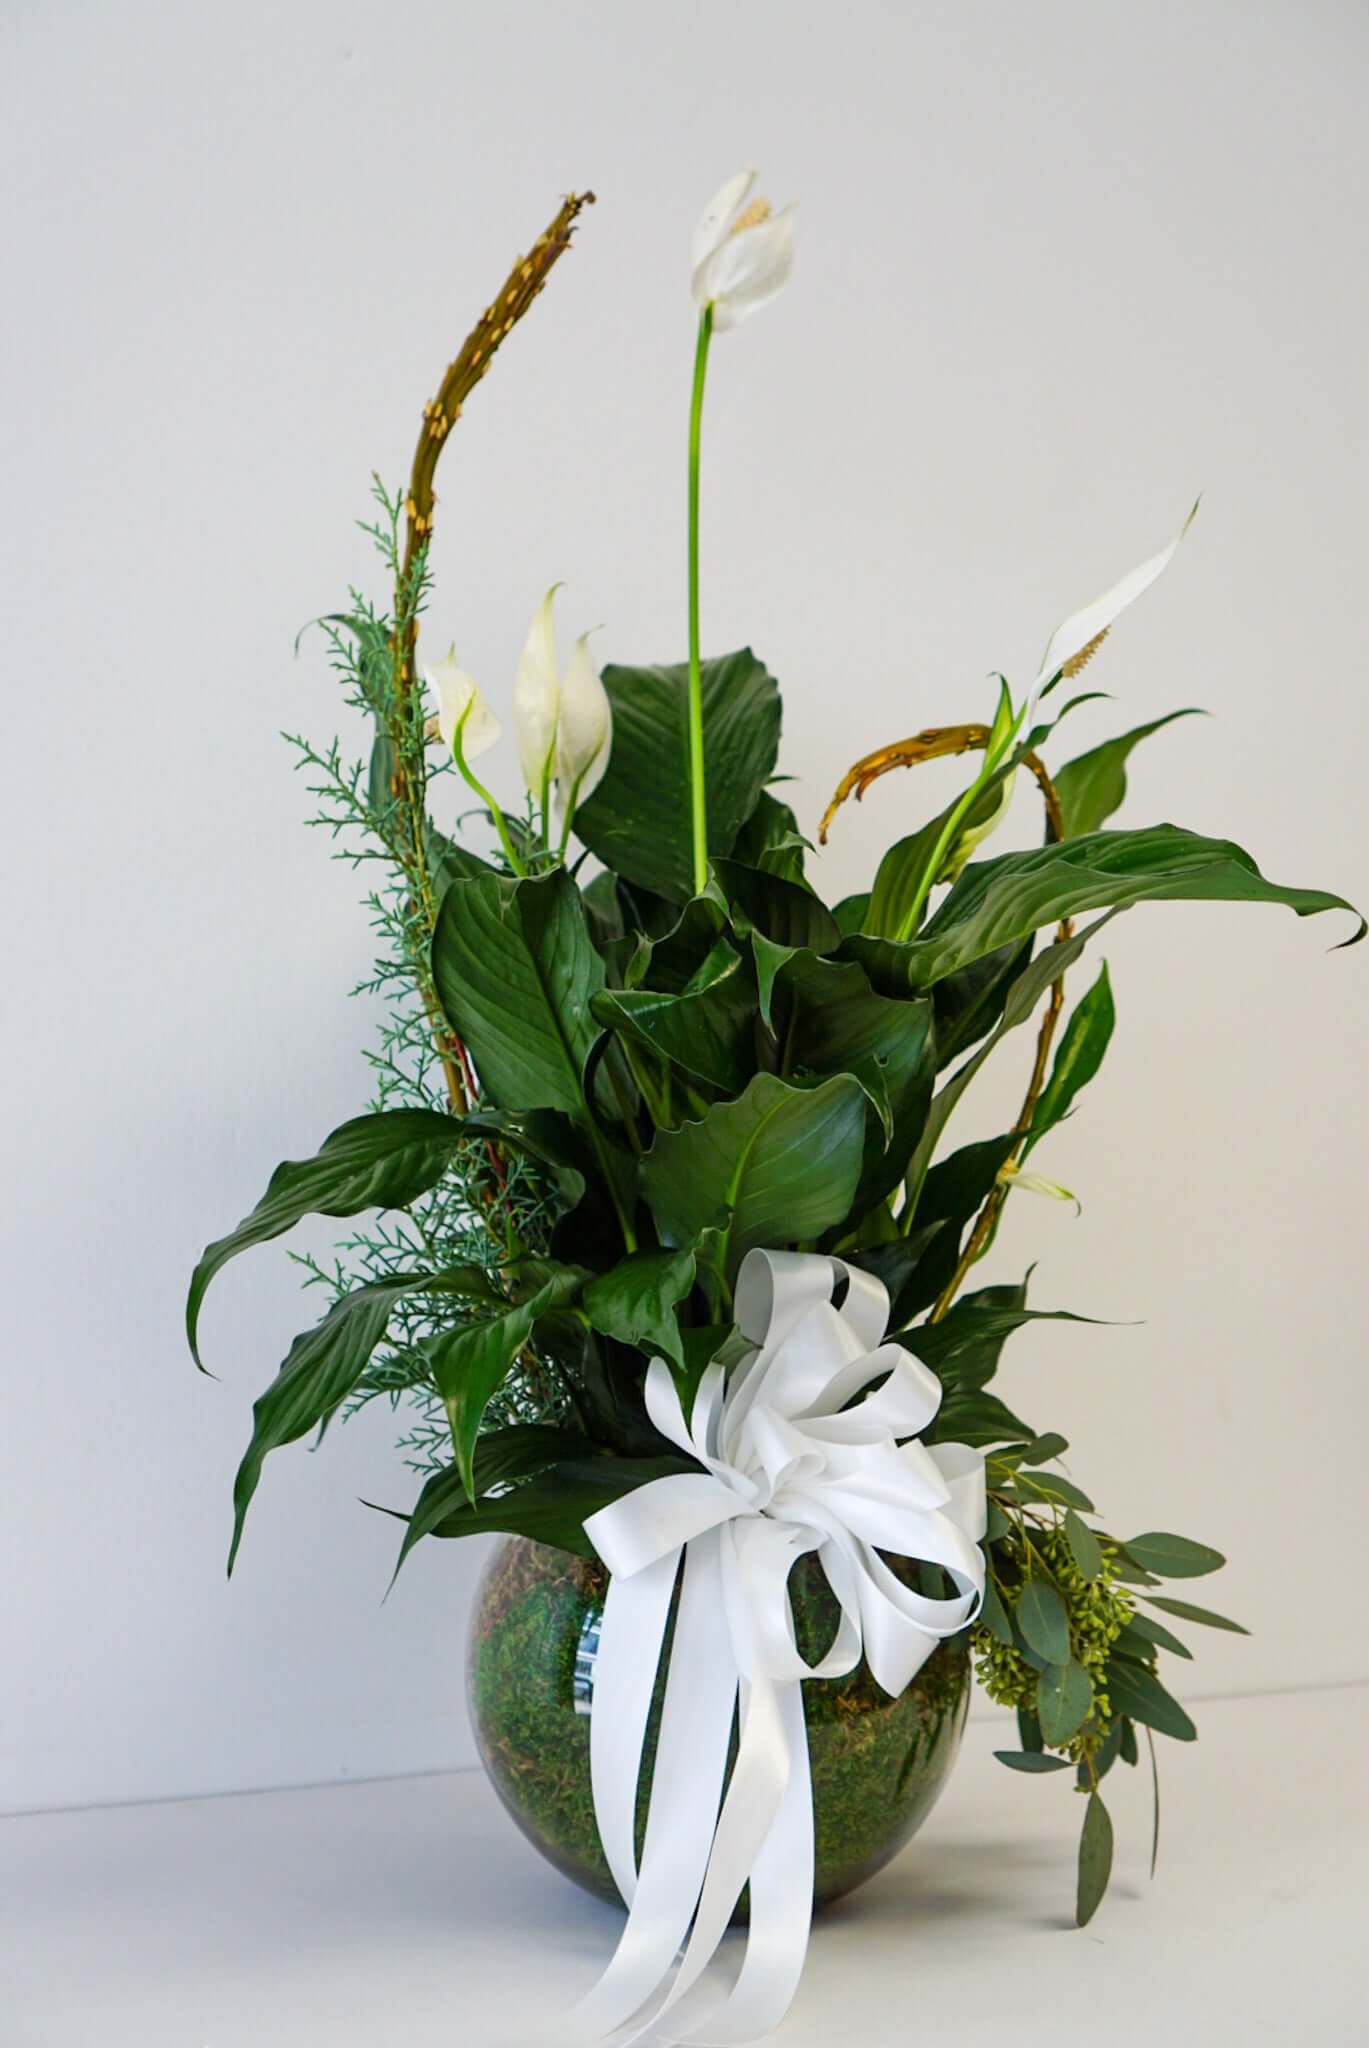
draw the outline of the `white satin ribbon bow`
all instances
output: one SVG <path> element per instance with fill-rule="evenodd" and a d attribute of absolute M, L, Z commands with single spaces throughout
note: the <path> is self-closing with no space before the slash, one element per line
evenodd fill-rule
<path fill-rule="evenodd" d="M 591 2035 L 635 2024 L 630 2040 L 741 2042 L 764 2038 L 784 2017 L 802 1969 L 811 1918 L 814 1858 L 812 1799 L 801 1680 L 846 1675 L 863 1657 L 886 1692 L 899 1695 L 938 1643 L 974 1619 L 984 1592 L 985 1465 L 977 1449 L 907 1441 L 932 1420 L 942 1396 L 938 1379 L 899 1345 L 883 1343 L 889 1299 L 879 1281 L 831 1257 L 752 1250 L 741 1265 L 735 1296 L 736 1324 L 755 1350 L 727 1379 L 717 1363 L 705 1370 L 687 1423 L 667 1365 L 658 1357 L 648 1369 L 645 1400 L 654 1425 L 702 1468 L 648 1483 L 590 1517 L 584 1526 L 610 1575 L 594 1672 L 591 1741 L 593 1796 L 605 1855 L 630 1913 L 608 1970 L 572 2016 Z M 798 1652 L 786 1581 L 798 1556 L 817 1551 L 842 1616 L 831 1648 L 811 1668 Z M 638 1776 L 653 1691 L 682 1555 L 684 1562 L 640 1870 L 634 1848 Z M 750 1928 L 742 1970 L 729 1994 L 675 2010 L 703 1975 L 749 1882 Z M 943 1565 L 959 1591 L 936 1599 L 909 1589 L 888 1567 L 880 1552 Z M 740 1744 L 725 1799 L 722 1795 L 737 1700 Z M 838 1280 L 848 1289 L 839 1310 L 831 1301 Z M 853 1397 L 880 1379 L 879 1389 L 850 1408 Z"/>

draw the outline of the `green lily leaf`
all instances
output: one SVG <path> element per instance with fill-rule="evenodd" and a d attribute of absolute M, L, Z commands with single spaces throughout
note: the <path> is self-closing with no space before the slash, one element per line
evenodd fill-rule
<path fill-rule="evenodd" d="M 810 844 L 799 831 L 795 815 L 791 808 L 763 790 L 755 806 L 738 833 L 731 850 L 734 859 L 750 867 L 760 869 L 794 883 L 803 883 L 805 856 Z"/>
<path fill-rule="evenodd" d="M 1364 936 L 1365 922 L 1345 899 L 1327 892 L 1281 886 L 1263 878 L 1250 856 L 1232 842 L 1208 839 L 1166 823 L 1139 831 L 1099 832 L 969 866 L 917 939 L 898 949 L 910 991 L 924 990 L 971 962 L 1060 919 L 1099 909 L 1118 911 L 1146 901 L 1196 900 L 1284 904 L 1303 917 L 1339 907 L 1359 919 L 1353 942 Z M 888 947 L 892 941 L 866 942 Z"/>
<path fill-rule="evenodd" d="M 971 1392 L 950 1391 L 946 1394 L 933 1421 L 923 1433 L 926 1442 L 962 1442 L 979 1449 L 1021 1437 L 1026 1426 L 998 1397 L 985 1391 Z"/>
<path fill-rule="evenodd" d="M 1126 763 L 1131 752 L 1140 741 L 1177 720 L 1191 715 L 1207 715 L 1196 707 L 1187 707 L 1152 720 L 1108 741 L 1063 765 L 1053 778 L 1061 806 L 1065 838 L 1096 832 L 1120 807 L 1126 795 Z"/>
<path fill-rule="evenodd" d="M 735 860 L 714 859 L 713 869 L 728 899 L 750 926 L 776 945 L 807 948 L 818 955 L 832 951 L 841 943 L 841 932 L 831 914 L 809 887 L 757 868 L 749 868 Z"/>
<path fill-rule="evenodd" d="M 641 1184 L 664 1244 L 688 1246 L 709 1226 L 719 1227 L 720 1263 L 730 1285 L 747 1249 L 809 1240 L 842 1221 L 849 1212 L 859 1176 L 864 1143 L 867 1098 L 858 1081 L 839 1075 L 815 1088 L 797 1088 L 770 1074 L 759 1074 L 736 1101 L 717 1103 L 701 1121 L 659 1133 L 641 1168 Z"/>
<path fill-rule="evenodd" d="M 1036 1104 L 1022 1156 L 1024 1160 L 1038 1141 L 1068 1115 L 1079 1092 L 1096 1075 L 1110 1042 L 1115 1022 L 1115 1010 L 1106 963 L 1102 964 L 1095 983 L 1072 1012 L 1055 1057 L 1049 1079 Z"/>
<path fill-rule="evenodd" d="M 432 963 L 435 986 L 448 1019 L 473 1056 L 486 1094 L 510 1113 L 551 1108 L 588 1121 L 582 1072 L 594 1037 L 590 1000 L 604 985 L 604 965 L 592 946 L 580 893 L 564 869 L 515 883 L 498 877 L 454 882 L 443 897 L 433 941 Z"/>
<path fill-rule="evenodd" d="M 963 1093 L 1005 1036 L 1029 1020 L 1049 986 L 1072 966 L 1092 938 L 1117 912 L 1109 911 L 1065 941 L 1057 940 L 1046 946 L 1017 973 L 1009 984 L 998 1023 L 990 1034 L 933 1097 L 923 1134 L 909 1167 L 907 1179 L 910 1191 L 916 1195 L 929 1176 L 928 1168 L 948 1122 Z M 892 948 L 892 941 L 847 941 L 846 946 Z M 920 1196 L 915 1211 L 922 1215 Z"/>
<path fill-rule="evenodd" d="M 693 1249 L 679 1251 L 635 1254 L 589 1283 L 582 1296 L 582 1308 L 597 1331 L 649 1354 L 661 1354 L 681 1372 L 686 1364 L 675 1309 L 693 1288 L 696 1267 Z"/>
<path fill-rule="evenodd" d="M 246 1515 L 259 1482 L 264 1460 L 271 1451 L 303 1437 L 328 1420 L 357 1385 L 384 1333 L 397 1301 L 416 1292 L 462 1293 L 473 1299 L 489 1300 L 493 1293 L 483 1269 L 463 1266 L 438 1274 L 411 1273 L 389 1276 L 354 1290 L 336 1302 L 316 1326 L 295 1339 L 274 1381 L 254 1404 L 251 1440 L 236 1475 L 234 1490 L 234 1527 L 227 1566 L 231 1576 L 241 1540 Z"/>
<path fill-rule="evenodd" d="M 429 1338 L 420 1346 L 447 1413 L 456 1452 L 457 1468 L 470 1496 L 474 1500 L 474 1458 L 477 1435 L 487 1402 L 502 1383 L 541 1315 L 565 1307 L 579 1293 L 583 1278 L 577 1270 L 567 1269 L 551 1276 L 527 1301 L 499 1316 Z"/>
<path fill-rule="evenodd" d="M 539 1469 L 522 1483 L 472 1502 L 456 1467 L 443 1468 L 427 1481 L 415 1506 L 396 1566 L 396 1573 L 413 1547 L 425 1535 L 448 1539 L 495 1532 L 521 1535 L 592 1559 L 596 1554 L 582 1527 L 585 1520 L 618 1498 L 653 1479 L 699 1469 L 685 1460 L 672 1458 L 638 1459 L 600 1456 L 562 1460 Z"/>
<path fill-rule="evenodd" d="M 260 1202 L 235 1230 L 206 1248 L 192 1276 L 186 1311 L 187 1336 L 196 1364 L 201 1364 L 197 1339 L 198 1314 L 207 1288 L 214 1275 L 240 1251 L 282 1235 L 309 1213 L 342 1218 L 369 1208 L 403 1208 L 442 1179 L 456 1149 L 466 1140 L 468 1127 L 463 1120 L 425 1109 L 402 1109 L 375 1113 L 350 1120 L 331 1132 L 313 1160 L 278 1165 Z"/>
<path fill-rule="evenodd" d="M 667 899 L 682 901 L 690 895 L 693 873 L 687 770 L 687 665 L 640 667 L 607 666 L 602 678 L 613 711 L 613 747 L 606 773 L 596 790 L 575 812 L 577 837 L 614 873 Z M 744 823 L 750 818 L 775 765 L 780 727 L 780 701 L 775 681 L 748 648 L 701 664 L 709 852 L 729 854 Z"/>
<path fill-rule="evenodd" d="M 732 949 L 727 970 L 693 993 L 670 995 L 651 988 L 604 990 L 592 997 L 590 1008 L 595 1021 L 645 1047 L 693 1078 L 730 1095 L 739 1093 L 755 1070 L 754 1025 L 756 993 L 747 964 Z"/>
<path fill-rule="evenodd" d="M 857 1219 L 897 1187 L 925 1122 L 933 1085 L 934 1059 L 931 1004 L 925 1000 L 896 1000 L 877 994 L 855 963 L 826 960 L 806 947 L 789 955 L 775 978 L 771 1012 L 786 1071 L 828 1075 L 851 1072 L 869 1083 L 876 1069 L 889 1115 L 885 1129 L 877 1121 L 868 1132 L 860 1179 L 850 1214 Z"/>
<path fill-rule="evenodd" d="M 1030 1322 L 1057 1320 L 1088 1324 L 1093 1320 L 1067 1311 L 1039 1311 L 1026 1308 L 1026 1283 L 985 1288 L 960 1297 L 941 1320 L 901 1332 L 897 1341 L 931 1368 L 949 1391 L 979 1392 L 996 1373 L 1007 1336 Z M 1021 1473 L 1018 1484 L 1065 1486 L 1056 1474 L 1038 1475 L 1032 1480 Z"/>

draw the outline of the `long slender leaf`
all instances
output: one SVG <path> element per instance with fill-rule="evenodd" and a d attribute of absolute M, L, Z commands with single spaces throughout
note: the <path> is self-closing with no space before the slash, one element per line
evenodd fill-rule
<path fill-rule="evenodd" d="M 1097 831 L 1120 807 L 1127 791 L 1126 764 L 1130 753 L 1141 740 L 1184 717 L 1204 714 L 1196 707 L 1186 707 L 1157 718 L 1103 743 L 1063 765 L 1053 777 L 1060 801 L 1066 838 Z"/>
<path fill-rule="evenodd" d="M 401 1208 L 439 1181 L 467 1133 L 464 1122 L 440 1112 L 423 1109 L 400 1109 L 374 1113 L 350 1120 L 331 1132 L 313 1160 L 282 1162 L 272 1175 L 263 1198 L 234 1231 L 206 1247 L 192 1277 L 186 1308 L 187 1337 L 196 1363 L 200 1364 L 197 1333 L 200 1308 L 210 1280 L 237 1253 L 283 1234 L 308 1214 L 348 1217 L 368 1208 Z"/>
<path fill-rule="evenodd" d="M 1110 1877 L 1113 1854 L 1113 1830 L 1110 1817 L 1100 1795 L 1093 1790 L 1088 1797 L 1079 1847 L 1076 1910 L 1076 1924 L 1081 1927 L 1088 1924 L 1105 1894 Z"/>
<path fill-rule="evenodd" d="M 1283 904 L 1302 917 L 1340 908 L 1351 912 L 1359 922 L 1349 944 L 1363 937 L 1366 922 L 1346 899 L 1325 891 L 1282 886 L 1264 878 L 1249 855 L 1232 842 L 1208 839 L 1168 823 L 1138 831 L 1099 832 L 969 866 L 918 938 L 903 948 L 901 966 L 911 992 L 925 990 L 972 961 L 1061 918 L 1101 909 L 1121 910 L 1146 901 L 1215 901 Z M 859 947 L 862 941 L 846 940 L 845 948 Z M 889 945 L 889 941 L 865 941 L 864 945 Z"/>
<path fill-rule="evenodd" d="M 1115 1010 L 1106 963 L 1102 964 L 1095 983 L 1073 1010 L 1054 1060 L 1049 1078 L 1037 1102 L 1022 1153 L 1024 1159 L 1043 1136 L 1068 1115 L 1079 1092 L 1097 1073 L 1108 1047 L 1115 1025 Z"/>

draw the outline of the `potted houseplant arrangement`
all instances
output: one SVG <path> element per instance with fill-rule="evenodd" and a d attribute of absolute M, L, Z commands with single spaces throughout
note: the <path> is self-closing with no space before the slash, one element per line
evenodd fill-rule
<path fill-rule="evenodd" d="M 809 840 L 775 789 L 780 691 L 752 650 L 702 657 L 699 594 L 700 428 L 711 343 L 782 288 L 792 263 L 793 213 L 770 214 L 745 173 L 723 188 L 698 225 L 692 257 L 699 336 L 689 420 L 688 658 L 675 666 L 597 668 L 586 634 L 560 666 L 554 589 L 539 602 L 511 693 L 527 806 L 506 815 L 479 777 L 501 725 L 476 683 L 428 632 L 435 466 L 465 403 L 561 258 L 589 195 L 570 198 L 485 312 L 426 409 L 410 482 L 369 525 L 393 594 L 379 611 L 359 593 L 320 625 L 348 702 L 370 721 L 369 759 L 295 740 L 325 823 L 368 876 L 385 1018 L 370 1109 L 333 1132 L 312 1159 L 278 1165 L 258 1206 L 196 1266 L 187 1315 L 192 1350 L 205 1288 L 227 1260 L 313 1214 L 356 1219 L 331 1271 L 305 1261 L 329 1301 L 260 1397 L 235 1489 L 234 1557 L 266 1455 L 378 1396 L 406 1409 L 410 1457 L 425 1473 L 400 1543 L 503 1531 L 480 1591 L 470 1671 L 477 1735 L 504 1801 L 553 1862 L 631 1903 L 625 1940 L 583 2015 L 594 2028 L 644 2020 L 675 2039 L 709 2008 L 701 1973 L 739 1906 L 760 1933 L 726 2002 L 731 2039 L 773 2027 L 798 1981 L 812 1905 L 876 1869 L 921 1821 L 954 1759 L 973 1676 L 1018 1715 L 1010 1769 L 1066 1775 L 1083 1796 L 1076 1914 L 1087 1922 L 1107 1886 L 1112 1836 L 1103 1787 L 1110 1770 L 1196 1730 L 1160 1675 L 1180 1625 L 1238 1626 L 1167 1588 L 1220 1566 L 1209 1546 L 1165 1533 L 1118 1534 L 1060 1464 L 1066 1438 L 1018 1415 L 994 1385 L 1006 1338 L 1048 1312 L 1028 1303 L 1027 1283 L 976 1285 L 975 1272 L 1015 1191 L 1067 1194 L 1039 1174 L 1035 1153 L 1100 1066 L 1114 1022 L 1106 966 L 1069 1008 L 1065 980 L 1108 922 L 1139 902 L 1184 899 L 1349 909 L 1339 896 L 1271 883 L 1239 847 L 1174 826 L 1113 830 L 1130 751 L 1177 710 L 1070 758 L 1061 728 L 1089 692 L 1070 689 L 1124 609 L 1160 576 L 1179 540 L 1060 626 L 1026 689 L 1000 681 L 982 722 L 924 728 L 855 764 L 817 830 L 878 777 L 940 756 L 966 757 L 963 793 L 888 849 L 867 892 L 827 906 L 808 877 Z M 956 1145 L 952 1114 L 987 1058 L 1016 1032 L 1032 1049 L 1020 1114 L 993 1140 Z M 988 842 L 1018 778 L 1040 792 L 1042 844 L 996 855 Z"/>

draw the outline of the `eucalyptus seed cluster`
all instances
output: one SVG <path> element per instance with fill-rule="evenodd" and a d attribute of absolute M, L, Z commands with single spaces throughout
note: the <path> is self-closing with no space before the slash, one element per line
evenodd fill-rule
<path fill-rule="evenodd" d="M 1032 1570 L 1046 1569 L 1067 1611 L 1072 1657 L 1087 1672 L 1094 1694 L 1089 1716 L 1065 1748 L 1073 1760 L 1081 1763 L 1095 1755 L 1107 1739 L 1111 1723 L 1111 1705 L 1106 1689 L 1106 1672 L 1113 1645 L 1134 1611 L 1133 1600 L 1115 1571 L 1120 1556 L 1115 1547 L 1101 1542 L 1102 1569 L 1091 1579 L 1080 1570 L 1061 1528 L 1034 1529 L 1030 1537 Z M 1012 1642 L 1002 1641 L 983 1621 L 971 1631 L 976 1677 L 992 1700 L 1026 1714 L 1036 1714 L 1039 1674 L 1024 1653 L 1015 1627 Z M 992 1560 L 996 1584 L 1008 1615 L 1028 1573 L 1027 1534 L 1018 1523 L 993 1545 Z"/>

